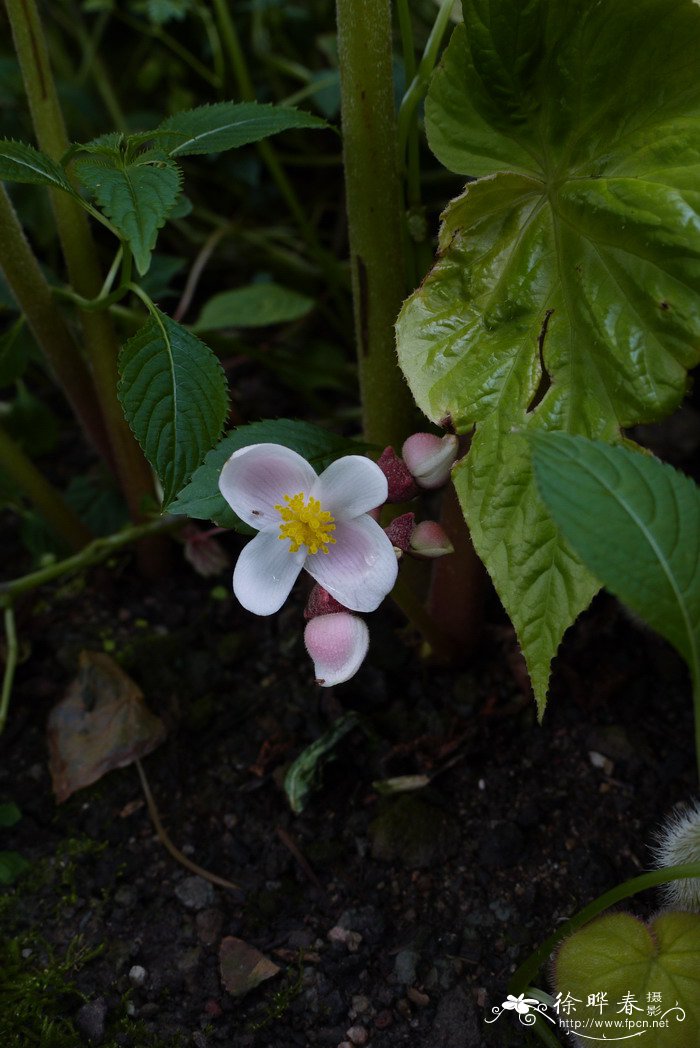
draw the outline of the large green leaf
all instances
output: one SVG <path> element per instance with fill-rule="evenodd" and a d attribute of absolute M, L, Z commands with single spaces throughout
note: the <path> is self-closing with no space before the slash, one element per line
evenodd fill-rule
<path fill-rule="evenodd" d="M 564 632 L 596 591 L 595 581 L 562 541 L 536 493 L 522 432 L 556 429 L 614 442 L 623 426 L 664 416 L 682 399 L 688 369 L 700 360 L 700 81 L 695 72 L 700 40 L 700 8 L 688 0 L 568 0 L 464 0 L 465 25 L 457 27 L 430 89 L 426 110 L 429 141 L 439 160 L 455 171 L 479 177 L 444 212 L 436 266 L 405 305 L 398 323 L 399 359 L 419 406 L 436 423 L 449 416 L 459 433 L 475 429 L 470 453 L 456 472 L 456 487 L 477 548 L 515 625 L 529 667 L 540 709 L 544 709 L 550 663 Z"/>
<path fill-rule="evenodd" d="M 123 346 L 119 359 L 120 380 L 118 392 L 126 417 L 147 458 L 158 474 L 163 488 L 163 502 L 165 509 L 220 436 L 227 413 L 227 385 L 224 373 L 216 357 L 206 345 L 180 325 L 155 309 L 146 324 Z"/>
<path fill-rule="evenodd" d="M 158 139 L 159 143 L 172 157 L 219 152 L 249 144 L 289 129 L 298 128 L 327 128 L 328 124 L 320 118 L 292 107 L 246 102 L 239 103 L 221 102 L 178 113 L 166 119 L 157 129 L 159 134 L 168 132 Z"/>
<path fill-rule="evenodd" d="M 700 1025 L 700 969 L 697 963 L 700 950 L 700 914 L 670 912 L 659 915 L 648 926 L 628 913 L 609 914 L 588 924 L 564 942 L 556 958 L 554 973 L 556 989 L 561 996 L 560 1019 L 572 1030 L 588 1031 L 582 1043 L 637 1041 L 649 1048 L 697 1048 Z"/>
<path fill-rule="evenodd" d="M 128 242 L 140 274 L 145 274 L 149 268 L 151 252 L 155 244 L 158 230 L 162 227 L 180 192 L 181 173 L 177 165 L 159 151 L 147 150 L 128 160 L 126 156 L 94 153 L 80 158 L 77 162 L 76 169 L 80 181 L 94 196 L 98 204 L 112 223 Z"/>
<path fill-rule="evenodd" d="M 66 176 L 63 168 L 49 157 L 33 147 L 25 143 L 7 140 L 1 140 L 0 145 L 0 180 L 4 181 L 37 184 L 60 189 L 71 194 L 75 193 Z"/>
<path fill-rule="evenodd" d="M 183 514 L 193 518 L 211 520 L 220 526 L 251 534 L 253 530 L 243 523 L 232 511 L 219 492 L 218 481 L 223 465 L 234 452 L 248 446 L 261 443 L 276 443 L 298 452 L 320 473 L 334 460 L 344 455 L 363 453 L 370 446 L 338 435 L 313 424 L 297 420 L 277 419 L 262 421 L 239 427 L 227 434 L 208 455 L 194 474 L 190 483 L 181 491 L 169 510 L 173 514 Z"/>
<path fill-rule="evenodd" d="M 599 580 L 653 628 L 671 642 L 688 663 L 696 683 L 700 685 L 700 489 L 690 478 L 649 456 L 623 447 L 612 448 L 604 444 L 562 434 L 540 434 L 533 439 L 533 459 L 538 487 L 548 509 L 567 540 Z"/>

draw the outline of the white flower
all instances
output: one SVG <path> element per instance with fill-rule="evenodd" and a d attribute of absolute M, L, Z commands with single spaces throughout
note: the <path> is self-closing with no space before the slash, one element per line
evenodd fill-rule
<path fill-rule="evenodd" d="M 502 1003 L 502 1008 L 506 1010 L 513 1010 L 520 1014 L 527 1014 L 532 1006 L 536 1007 L 538 1003 L 537 999 L 528 998 L 522 993 L 516 997 L 508 993 L 506 1001 Z"/>
<path fill-rule="evenodd" d="M 239 518 L 260 532 L 243 550 L 234 569 L 233 590 L 243 607 L 259 616 L 278 612 L 303 568 L 338 601 L 352 611 L 373 612 L 395 584 L 398 563 L 392 546 L 379 524 L 367 512 L 387 501 L 387 480 L 377 465 L 363 456 L 347 456 L 332 463 L 319 477 L 307 460 L 284 446 L 268 443 L 248 446 L 234 453 L 224 466 L 218 483 L 223 496 Z"/>
<path fill-rule="evenodd" d="M 305 629 L 304 640 L 308 652 L 313 661 L 317 685 L 328 687 L 348 681 L 356 673 L 366 656 L 369 644 L 369 631 L 363 620 L 347 612 L 342 612 L 318 616 L 309 621 Z"/>

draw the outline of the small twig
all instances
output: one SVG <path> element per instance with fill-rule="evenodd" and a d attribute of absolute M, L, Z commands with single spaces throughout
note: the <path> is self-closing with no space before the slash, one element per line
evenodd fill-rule
<path fill-rule="evenodd" d="M 135 762 L 141 782 L 150 816 L 159 840 L 177 862 L 195 874 L 218 886 L 238 892 L 242 891 L 239 885 L 206 870 L 183 854 L 174 844 L 169 837 L 162 824 L 157 807 L 149 786 L 141 761 L 137 758 Z"/>
<path fill-rule="evenodd" d="M 176 322 L 180 323 L 188 310 L 202 274 L 211 256 L 219 243 L 230 231 L 229 226 L 222 226 L 212 232 L 203 245 L 194 262 L 190 271 L 180 300 L 173 314 L 173 318 Z"/>
<path fill-rule="evenodd" d="M 281 827 L 277 825 L 276 832 L 280 840 L 288 849 L 297 861 L 309 880 L 321 891 L 325 891 L 313 869 L 291 836 Z"/>
<path fill-rule="evenodd" d="M 6 652 L 5 664 L 0 701 L 0 734 L 4 729 L 8 712 L 15 672 L 18 660 L 18 646 L 13 606 L 9 605 L 5 608 L 4 617 Z"/>

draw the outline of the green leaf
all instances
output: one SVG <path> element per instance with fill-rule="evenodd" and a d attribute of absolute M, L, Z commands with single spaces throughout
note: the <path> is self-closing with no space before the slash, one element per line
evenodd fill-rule
<path fill-rule="evenodd" d="M 670 912 L 662 914 L 648 925 L 627 913 L 610 914 L 588 924 L 564 942 L 557 956 L 554 970 L 556 990 L 565 998 L 567 994 L 576 999 L 571 1017 L 582 1024 L 577 1029 L 587 1029 L 590 1035 L 616 1042 L 631 1037 L 652 1048 L 696 1048 L 700 1019 L 700 970 L 696 962 L 700 953 L 700 914 Z M 661 1010 L 651 1016 L 647 1010 L 647 1003 L 655 998 L 646 995 L 655 995 Z M 597 1005 L 587 999 L 596 994 L 604 994 Z M 624 1022 L 630 1018 L 638 1024 L 631 1030 Z"/>
<path fill-rule="evenodd" d="M 229 327 L 249 328 L 260 327 L 297 320 L 304 316 L 313 308 L 314 302 L 311 298 L 271 282 L 262 282 L 216 294 L 205 305 L 192 330 L 199 331 L 216 330 Z"/>
<path fill-rule="evenodd" d="M 68 180 L 62 167 L 45 154 L 25 143 L 7 140 L 1 140 L 0 145 L 0 180 L 14 182 L 44 185 L 53 188 L 60 189 L 75 196 L 75 191 Z"/>
<path fill-rule="evenodd" d="M 123 346 L 119 359 L 120 380 L 118 394 L 128 421 L 146 456 L 161 480 L 165 509 L 219 437 L 223 428 L 228 406 L 226 377 L 217 359 L 207 346 L 183 327 L 155 308 L 153 314 L 144 326 Z"/>
<path fill-rule="evenodd" d="M 333 756 L 332 752 L 345 735 L 359 725 L 359 719 L 355 713 L 348 713 L 336 720 L 331 728 L 309 746 L 299 755 L 288 769 L 284 782 L 284 787 L 292 811 L 297 815 L 303 811 L 310 795 L 321 787 L 321 774 L 323 767 Z"/>
<path fill-rule="evenodd" d="M 614 447 L 562 434 L 541 434 L 532 439 L 534 468 L 539 491 L 562 534 L 601 582 L 676 648 L 688 664 L 696 684 L 700 684 L 700 489 L 689 477 L 647 455 L 621 447 Z"/>
<path fill-rule="evenodd" d="M 0 885 L 11 885 L 31 864 L 15 851 L 0 851 Z"/>
<path fill-rule="evenodd" d="M 474 432 L 470 453 L 457 471 L 456 488 L 477 549 L 516 628 L 528 664 L 540 710 L 544 710 L 550 663 L 564 632 L 596 591 L 595 580 L 563 541 L 536 492 L 522 432 L 557 429 L 615 443 L 623 427 L 660 418 L 680 403 L 687 385 L 686 370 L 700 361 L 700 310 L 696 307 L 700 268 L 700 84 L 694 65 L 700 41 L 700 6 L 671 0 L 619 0 L 611 6 L 590 0 L 464 0 L 465 25 L 457 27 L 430 89 L 425 112 L 429 141 L 438 158 L 453 170 L 478 177 L 444 212 L 436 266 L 404 306 L 397 326 L 400 363 L 420 407 L 435 423 L 450 417 L 458 433 Z"/>
<path fill-rule="evenodd" d="M 25 316 L 20 316 L 9 328 L 0 335 L 0 388 L 11 385 L 22 376 L 28 362 L 28 340 L 21 337 L 25 324 Z"/>
<path fill-rule="evenodd" d="M 121 156 L 93 155 L 82 157 L 76 162 L 76 172 L 81 182 L 94 196 L 97 203 L 131 247 L 139 274 L 144 275 L 149 268 L 151 252 L 155 245 L 158 231 L 164 224 L 179 195 L 181 175 L 180 169 L 163 154 L 155 150 L 149 150 L 139 154 L 130 161 Z"/>
<path fill-rule="evenodd" d="M 18 806 L 13 802 L 5 802 L 0 805 L 0 828 L 9 828 L 15 825 L 21 818 L 21 812 Z"/>
<path fill-rule="evenodd" d="M 175 114 L 164 121 L 158 128 L 158 132 L 169 132 L 159 143 L 173 157 L 220 152 L 258 141 L 277 133 L 294 128 L 324 129 L 329 126 L 323 119 L 291 107 L 245 102 L 240 103 L 222 102 Z"/>
<path fill-rule="evenodd" d="M 187 487 L 182 490 L 169 509 L 169 513 L 186 515 L 193 518 L 211 520 L 219 526 L 250 534 L 255 533 L 235 515 L 219 492 L 218 481 L 223 465 L 234 452 L 248 446 L 261 443 L 276 443 L 298 452 L 320 473 L 335 459 L 347 454 L 361 454 L 369 448 L 367 444 L 342 437 L 310 423 L 294 420 L 278 419 L 262 421 L 239 427 L 227 434 L 215 449 L 209 452 Z"/>

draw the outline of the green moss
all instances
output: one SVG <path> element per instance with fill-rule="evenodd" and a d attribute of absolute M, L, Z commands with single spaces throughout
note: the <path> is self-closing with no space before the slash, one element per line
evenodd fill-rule
<path fill-rule="evenodd" d="M 302 990 L 303 982 L 303 952 L 300 951 L 297 969 L 293 977 L 289 974 L 287 983 L 280 989 L 270 994 L 265 1001 L 258 1017 L 247 1024 L 247 1031 L 253 1033 L 258 1032 L 282 1018 L 292 1003 Z"/>

